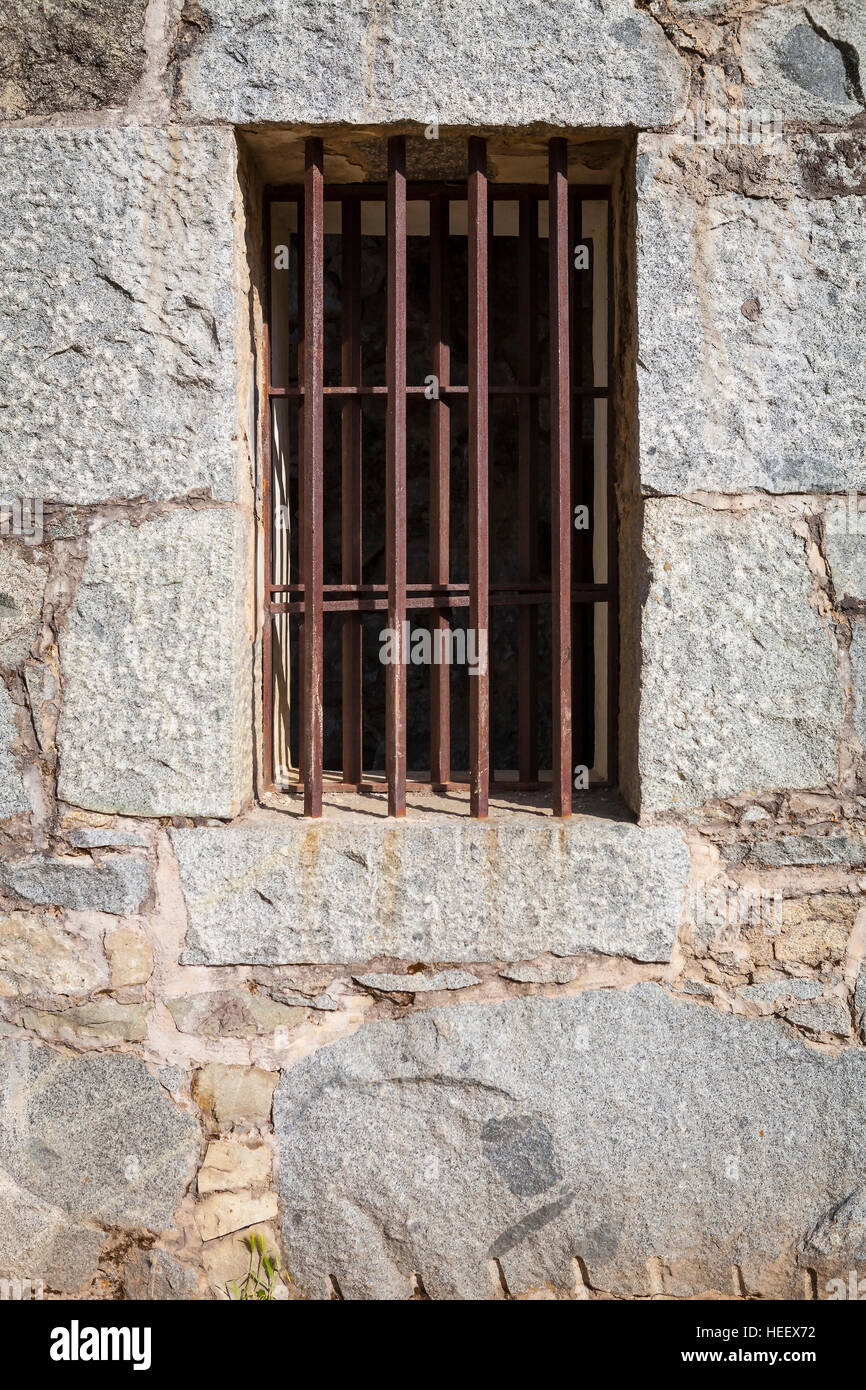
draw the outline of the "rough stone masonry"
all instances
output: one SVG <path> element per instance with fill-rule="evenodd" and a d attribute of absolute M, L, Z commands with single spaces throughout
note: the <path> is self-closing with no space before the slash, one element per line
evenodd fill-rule
<path fill-rule="evenodd" d="M 854 0 L 299 0 L 141 0 L 131 4 L 10 0 L 0 25 L 0 502 L 36 502 L 38 526 L 0 535 L 0 1275 L 44 1280 L 47 1297 L 217 1299 L 247 1264 L 242 1240 L 255 1231 L 294 1273 L 293 1296 L 315 1299 L 628 1299 L 702 1296 L 824 1298 L 830 1280 L 866 1271 L 866 520 L 866 372 L 863 337 L 866 164 L 866 9 Z M 262 464 L 257 405 L 262 383 L 256 191 L 288 132 L 419 132 L 432 119 L 462 138 L 474 129 L 512 139 L 566 132 L 576 164 L 615 162 L 617 459 L 621 605 L 621 796 L 588 794 L 567 826 L 499 800 L 487 825 L 416 804 L 400 827 L 374 807 L 330 801 L 319 825 L 259 795 Z"/>

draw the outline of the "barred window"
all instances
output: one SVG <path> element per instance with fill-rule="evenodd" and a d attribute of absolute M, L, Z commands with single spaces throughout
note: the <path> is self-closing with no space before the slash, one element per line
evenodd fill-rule
<path fill-rule="evenodd" d="M 571 813 L 573 789 L 616 779 L 616 522 L 611 463 L 611 223 L 609 186 L 569 182 L 567 141 L 549 139 L 547 183 L 514 185 L 489 178 L 486 140 L 467 139 L 465 182 L 409 181 L 405 136 L 387 140 L 387 184 L 329 182 L 329 153 L 318 136 L 306 139 L 304 183 L 265 189 L 267 287 L 265 456 L 264 767 L 267 788 L 303 794 L 305 815 L 321 815 L 323 790 L 387 793 L 389 815 L 404 815 L 407 790 L 469 794 L 470 814 L 483 818 L 496 791 L 544 795 L 559 817 Z"/>

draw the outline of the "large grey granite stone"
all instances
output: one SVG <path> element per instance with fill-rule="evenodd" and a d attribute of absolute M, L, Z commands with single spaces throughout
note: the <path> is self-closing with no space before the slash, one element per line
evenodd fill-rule
<path fill-rule="evenodd" d="M 843 710 L 829 635 L 809 601 L 811 583 L 802 541 L 786 517 L 756 509 L 737 515 L 676 499 L 650 499 L 645 508 L 644 547 L 649 573 L 642 618 L 638 763 L 642 810 L 694 807 L 714 798 L 776 789 L 820 787 L 836 776 L 836 751 Z"/>
<path fill-rule="evenodd" d="M 44 0 L 37 4 L 30 0 L 5 0 L 0 15 L 0 119 L 7 120 L 62 111 L 79 111 L 123 105 L 143 72 L 146 58 L 143 29 L 148 0 Z"/>
<path fill-rule="evenodd" d="M 380 956 L 447 962 L 525 959 L 548 950 L 563 956 L 592 952 L 627 955 L 642 960 L 669 960 L 681 913 L 689 869 L 687 848 L 678 830 L 643 830 L 625 823 L 575 819 L 569 825 L 513 821 L 482 823 L 428 816 L 396 825 L 362 823 L 362 818 L 315 824 L 282 823 L 275 828 L 207 828 L 171 831 L 189 917 L 185 962 L 215 965 L 234 963 L 362 962 Z"/>
<path fill-rule="evenodd" d="M 802 1272 L 793 1276 L 795 1254 L 821 1219 L 863 1184 L 865 1173 L 866 1057 L 854 1049 L 832 1058 L 795 1041 L 775 1020 L 747 1020 L 672 998 L 660 986 L 644 984 L 627 991 L 598 991 L 562 999 L 527 999 L 438 1010 L 369 1025 L 300 1062 L 282 1076 L 274 1102 L 286 1252 L 293 1273 L 313 1297 L 327 1297 L 327 1277 L 333 1275 L 346 1298 L 406 1298 L 416 1273 L 432 1298 L 489 1299 L 488 1261 L 498 1260 L 513 1295 L 544 1284 L 573 1289 L 575 1256 L 582 1261 L 592 1287 L 625 1295 L 653 1292 L 649 1261 L 666 1265 L 665 1292 L 681 1295 L 732 1290 L 732 1266 L 739 1266 L 746 1291 L 802 1298 Z"/>
<path fill-rule="evenodd" d="M 30 1196 L 37 1209 L 28 1215 L 24 1233 L 14 1205 L 5 1215 L 0 1201 L 0 1252 L 26 1235 L 35 1258 L 52 1259 L 51 1244 L 39 1257 L 40 1212 L 47 1232 L 59 1212 L 74 1228 L 63 1227 L 81 1264 L 86 1265 L 101 1237 L 83 1223 L 160 1231 L 169 1223 L 190 1179 L 201 1136 L 196 1122 L 177 1108 L 140 1060 L 128 1055 L 93 1055 L 73 1058 L 26 1042 L 0 1044 L 0 1079 L 5 1100 L 0 1116 L 0 1172 L 3 1184 L 14 1183 Z M 26 1271 L 37 1278 L 44 1272 L 38 1268 Z"/>
<path fill-rule="evenodd" d="M 98 863 L 88 858 L 51 858 L 35 855 L 24 859 L 0 861 L 0 889 L 33 903 L 63 907 L 73 910 L 97 911 L 119 915 L 135 914 L 142 905 L 150 889 L 148 868 L 145 859 L 134 856 L 116 856 Z"/>
<path fill-rule="evenodd" d="M 5 686 L 0 683 L 0 820 L 29 810 L 30 806 L 20 771 L 12 752 L 12 746 L 18 737 L 15 707 L 10 698 Z"/>
<path fill-rule="evenodd" d="M 58 738 L 60 756 L 59 797 L 90 810 L 138 815 L 234 816 L 248 792 L 250 777 L 250 676 L 247 604 L 249 583 L 244 519 L 233 510 L 177 510 L 138 526 L 118 521 L 92 535 L 85 571 L 60 645 L 64 695 Z"/>
<path fill-rule="evenodd" d="M 804 198 L 777 184 L 748 197 L 730 187 L 730 162 L 711 152 L 685 157 L 681 143 L 666 137 L 640 136 L 638 167 L 638 273 L 640 456 L 641 484 L 648 490 L 669 494 L 704 489 L 725 492 L 759 489 L 777 492 L 865 490 L 866 484 L 866 364 L 859 340 L 866 259 L 866 200 L 853 196 Z M 786 160 L 785 148 L 735 157 L 773 170 Z M 800 178 L 814 179 L 804 150 L 798 147 L 796 166 Z"/>
<path fill-rule="evenodd" d="M 168 499 L 198 489 L 224 500 L 236 496 L 234 293 L 233 289 L 234 137 L 228 129 L 126 128 L 95 130 L 17 129 L 0 132 L 0 402 L 4 435 L 0 451 L 0 496 L 87 502 L 142 495 Z"/>
<path fill-rule="evenodd" d="M 785 120 L 848 122 L 866 107 L 861 77 L 861 64 L 866 69 L 866 13 L 861 0 L 819 0 L 815 3 L 767 5 L 744 17 L 738 34 L 744 81 L 744 97 L 751 106 L 775 108 Z"/>
<path fill-rule="evenodd" d="M 426 123 L 438 117 L 443 124 L 521 125 L 536 121 L 574 126 L 661 125 L 671 120 L 686 98 L 687 64 L 650 16 L 628 0 L 607 0 L 603 9 L 589 0 L 394 0 L 386 6 L 367 5 L 363 0 L 305 0 L 288 8 L 276 0 L 211 0 L 205 7 L 210 21 L 203 33 L 188 32 L 187 52 L 179 64 L 177 99 L 181 114 L 239 122 L 344 122 L 358 124 L 402 120 Z"/>

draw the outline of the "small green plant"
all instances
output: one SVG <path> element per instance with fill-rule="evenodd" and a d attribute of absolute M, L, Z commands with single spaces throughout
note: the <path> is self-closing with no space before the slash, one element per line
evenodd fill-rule
<path fill-rule="evenodd" d="M 287 1299 L 293 1283 L 289 1271 L 282 1268 L 278 1260 L 270 1260 L 265 1253 L 265 1240 L 261 1233 L 252 1233 L 244 1242 L 250 1253 L 249 1270 L 242 1280 L 233 1280 L 224 1287 L 229 1301 L 251 1300 L 274 1301 Z"/>

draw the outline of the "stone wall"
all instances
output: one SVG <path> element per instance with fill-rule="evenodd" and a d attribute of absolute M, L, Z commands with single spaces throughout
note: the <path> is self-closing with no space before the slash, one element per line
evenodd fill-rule
<path fill-rule="evenodd" d="M 866 766 L 866 552 L 857 494 L 866 484 L 862 331 L 866 114 L 861 72 L 866 26 L 860 0 L 662 0 L 441 2 L 164 0 L 122 6 L 58 0 L 34 13 L 14 0 L 0 26 L 0 500 L 36 499 L 40 523 L 0 541 L 0 1273 L 43 1279 L 49 1297 L 216 1298 L 245 1265 L 243 1238 L 259 1231 L 309 1298 L 471 1298 L 824 1297 L 828 1279 L 865 1272 Z M 435 799 L 414 802 L 400 827 L 367 802 L 328 803 L 321 825 L 257 796 L 261 488 L 256 195 L 263 157 L 293 125 L 418 129 L 433 119 L 454 130 L 556 128 L 627 151 L 617 182 L 617 484 L 620 507 L 623 796 L 588 794 L 567 826 L 500 800 L 486 825 Z M 772 114 L 757 143 L 734 140 L 729 118 L 750 109 Z"/>

